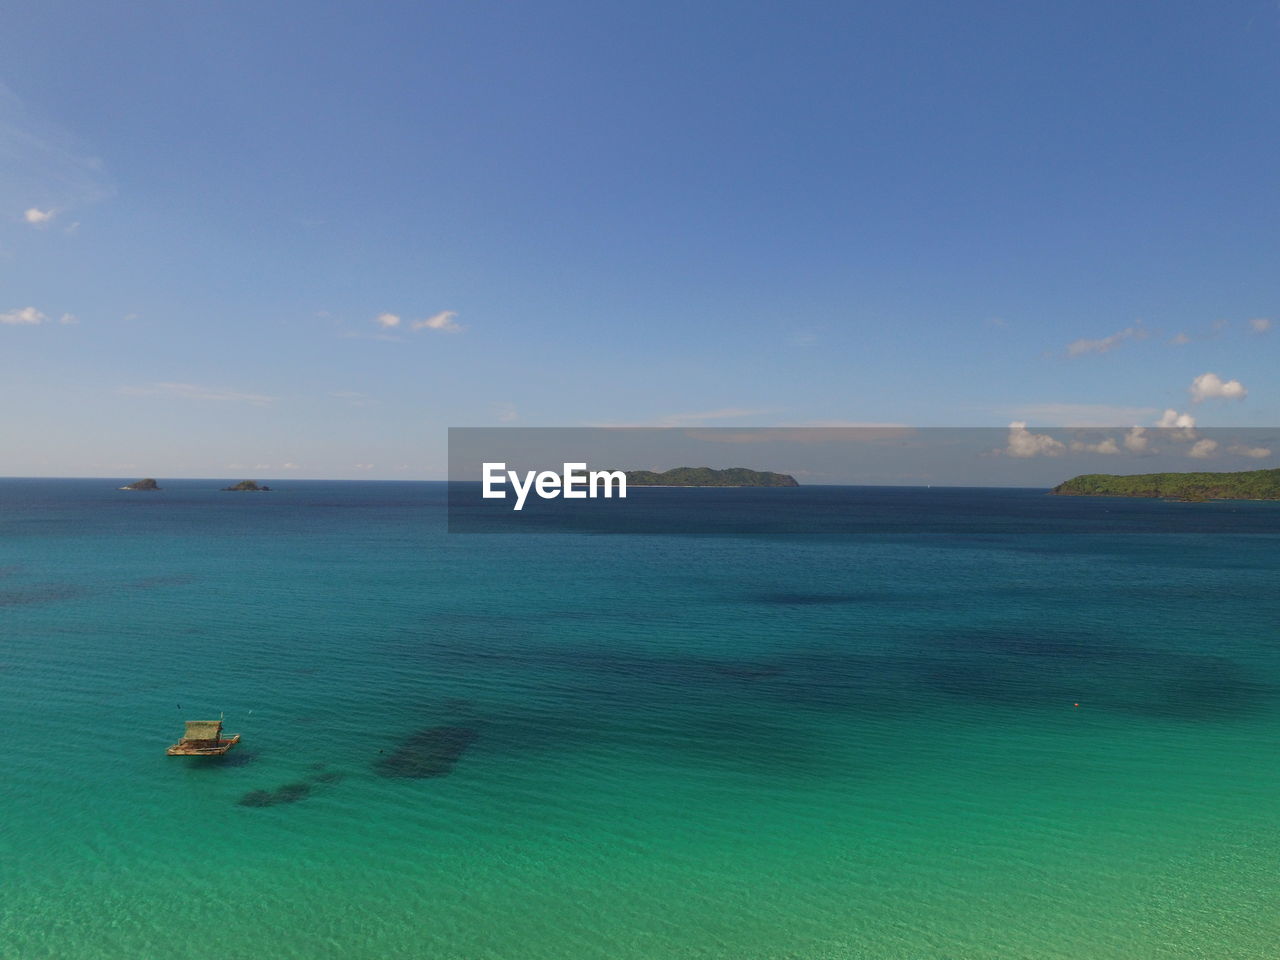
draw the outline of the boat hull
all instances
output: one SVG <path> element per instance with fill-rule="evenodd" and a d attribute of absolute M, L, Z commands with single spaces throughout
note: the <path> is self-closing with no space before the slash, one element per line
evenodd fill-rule
<path fill-rule="evenodd" d="M 170 756 L 215 756 L 225 754 L 239 743 L 241 734 L 236 734 L 228 738 L 215 741 L 201 740 L 181 740 L 167 749 L 166 753 Z"/>

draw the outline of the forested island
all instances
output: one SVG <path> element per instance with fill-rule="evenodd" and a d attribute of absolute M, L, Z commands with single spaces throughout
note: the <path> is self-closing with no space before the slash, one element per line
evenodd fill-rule
<path fill-rule="evenodd" d="M 265 485 L 260 485 L 253 481 L 249 480 L 243 480 L 233 485 L 222 488 L 223 491 L 240 492 L 244 491 L 255 492 L 269 492 L 271 488 Z"/>
<path fill-rule="evenodd" d="M 1280 500 L 1280 469 L 1234 472 L 1201 472 L 1124 475 L 1091 474 L 1078 476 L 1050 490 L 1053 495 L 1164 498 L 1198 501 L 1220 499 L 1243 500 Z"/>
<path fill-rule="evenodd" d="M 718 470 L 707 467 L 680 467 L 661 472 L 642 470 L 625 470 L 628 486 L 730 487 L 794 487 L 799 485 L 794 477 L 786 474 L 764 471 L 757 471 L 740 467 Z"/>

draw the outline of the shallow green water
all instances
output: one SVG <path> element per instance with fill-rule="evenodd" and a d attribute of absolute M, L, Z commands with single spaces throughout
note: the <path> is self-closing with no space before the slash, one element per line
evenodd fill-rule
<path fill-rule="evenodd" d="M 0 957 L 413 958 L 1271 958 L 1280 939 L 1280 657 L 1275 536 L 773 537 L 445 536 L 439 490 L 429 485 L 313 484 L 266 495 L 219 495 L 190 480 L 160 494 L 119 494 L 101 481 L 0 482 L 0 718 L 6 737 L 0 860 Z M 443 727 L 468 733 L 440 776 L 384 777 L 386 759 L 415 731 Z M 245 740 L 223 763 L 165 757 L 184 720 L 218 716 Z M 301 782 L 310 790 L 297 802 L 245 807 L 244 795 Z"/>

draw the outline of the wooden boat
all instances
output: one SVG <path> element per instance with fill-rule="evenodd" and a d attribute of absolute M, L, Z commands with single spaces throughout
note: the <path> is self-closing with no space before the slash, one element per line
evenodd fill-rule
<path fill-rule="evenodd" d="M 222 737 L 223 720 L 214 721 L 186 721 L 184 736 L 175 744 L 169 747 L 166 752 L 171 756 L 211 756 L 225 754 L 240 741 L 240 734 L 234 734 L 227 738 Z"/>

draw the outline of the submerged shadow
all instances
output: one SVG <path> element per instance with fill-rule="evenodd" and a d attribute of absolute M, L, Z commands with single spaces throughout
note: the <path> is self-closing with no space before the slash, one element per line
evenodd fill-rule
<path fill-rule="evenodd" d="M 239 805 L 250 807 L 264 807 L 297 802 L 309 795 L 311 791 L 311 785 L 305 782 L 294 782 L 279 787 L 272 791 L 264 790 L 254 790 L 243 795 L 238 802 Z"/>
<path fill-rule="evenodd" d="M 446 776 L 451 773 L 459 760 L 477 738 L 478 732 L 473 727 L 444 725 L 421 729 L 408 736 L 392 753 L 380 756 L 373 763 L 373 770 L 383 777 L 406 778 L 422 778 Z"/>
<path fill-rule="evenodd" d="M 77 598 L 86 595 L 89 591 L 75 584 L 59 584 L 55 583 L 0 590 L 0 607 L 29 605 L 58 602 Z"/>

